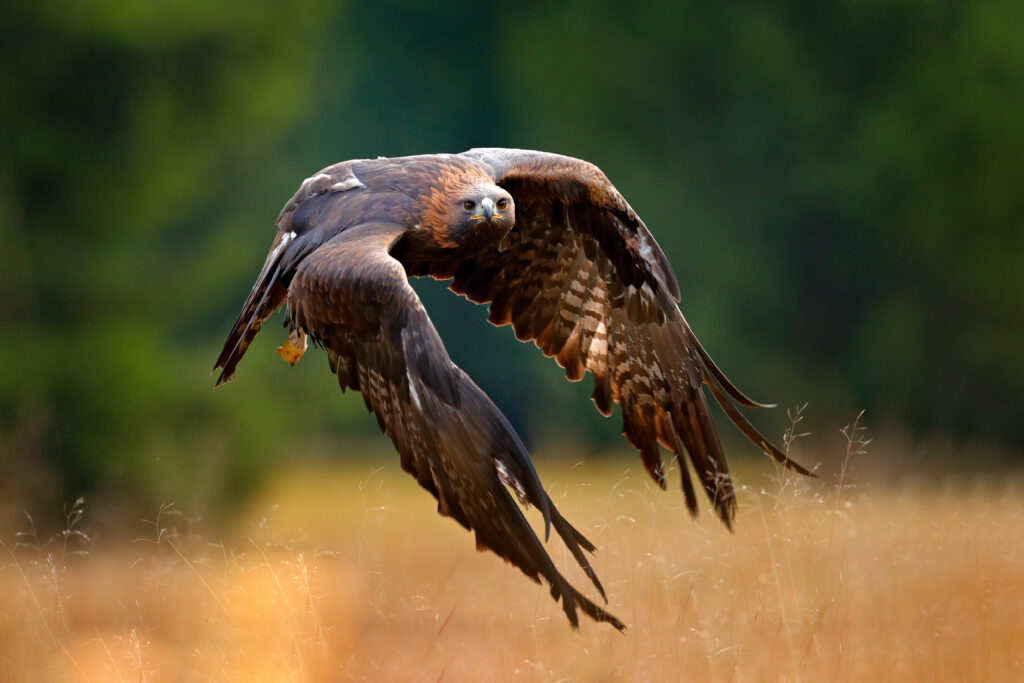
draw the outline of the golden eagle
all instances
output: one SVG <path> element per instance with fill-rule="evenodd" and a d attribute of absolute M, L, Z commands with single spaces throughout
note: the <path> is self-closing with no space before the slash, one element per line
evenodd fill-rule
<path fill-rule="evenodd" d="M 575 381 L 589 371 L 594 377 L 593 401 L 606 417 L 620 403 L 625 433 L 652 478 L 665 488 L 659 443 L 681 460 L 685 452 L 720 518 L 729 526 L 737 505 L 723 452 L 702 387 L 704 383 L 737 427 L 766 453 L 795 471 L 809 473 L 768 442 L 735 406 L 759 407 L 725 377 L 698 341 L 678 309 L 679 285 L 668 261 L 648 229 L 599 168 L 585 161 L 549 153 L 508 149 L 475 149 L 462 153 L 346 161 L 328 167 L 306 179 L 281 211 L 271 250 L 213 369 L 222 369 L 217 385 L 232 379 L 237 364 L 267 318 L 285 301 L 290 335 L 278 352 L 292 364 L 305 352 L 307 336 L 324 348 L 342 389 L 357 389 L 400 454 L 402 467 L 438 499 L 438 511 L 475 532 L 478 549 L 491 549 L 539 583 L 543 576 L 574 628 L 578 627 L 577 607 L 594 619 L 624 629 L 622 622 L 574 589 L 558 571 L 510 493 L 542 511 L 547 539 L 552 525 L 604 599 L 604 591 L 584 552 L 596 547 L 562 517 L 541 484 L 522 442 L 497 407 L 451 359 L 407 277 L 420 275 L 451 281 L 450 289 L 477 303 L 489 303 L 489 322 L 512 326 L 519 340 L 531 340 Z M 680 461 L 683 492 L 691 515 L 697 515 L 697 499 L 686 464 Z"/>

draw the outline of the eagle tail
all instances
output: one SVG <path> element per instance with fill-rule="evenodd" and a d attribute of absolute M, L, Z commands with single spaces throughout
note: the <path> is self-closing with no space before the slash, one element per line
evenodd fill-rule
<path fill-rule="evenodd" d="M 236 321 L 214 366 L 213 371 L 222 370 L 216 382 L 217 387 L 233 378 L 238 363 L 253 340 L 259 332 L 263 323 L 284 301 L 287 295 L 287 288 L 281 279 L 280 246 L 276 241 Z"/>

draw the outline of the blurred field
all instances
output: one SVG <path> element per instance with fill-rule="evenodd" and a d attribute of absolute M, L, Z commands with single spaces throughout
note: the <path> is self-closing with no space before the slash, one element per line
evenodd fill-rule
<path fill-rule="evenodd" d="M 595 565 L 604 582 L 612 611 L 630 625 L 625 634 L 585 621 L 575 634 L 547 593 L 491 554 L 476 553 L 470 534 L 435 514 L 433 501 L 391 459 L 285 470 L 221 539 L 207 538 L 202 526 L 168 507 L 135 539 L 112 539 L 94 533 L 89 545 L 73 532 L 46 544 L 29 534 L 4 533 L 0 564 L 0 670 L 9 681 L 349 680 L 638 680 L 805 681 L 1024 680 L 1024 498 L 1019 484 L 994 483 L 932 488 L 864 486 L 839 492 L 834 481 L 779 481 L 768 462 L 739 472 L 741 506 L 734 535 L 705 512 L 698 524 L 688 520 L 679 491 L 656 491 L 630 460 L 545 464 L 540 475 L 562 511 L 600 546 Z M 550 545 L 556 562 L 581 589 L 586 582 L 554 539 Z"/>

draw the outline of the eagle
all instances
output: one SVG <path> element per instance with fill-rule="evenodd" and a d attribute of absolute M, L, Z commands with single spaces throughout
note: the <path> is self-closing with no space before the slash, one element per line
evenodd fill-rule
<path fill-rule="evenodd" d="M 666 479 L 659 446 L 680 460 L 681 486 L 690 515 L 698 515 L 698 501 L 684 454 L 721 520 L 730 528 L 736 513 L 736 497 L 703 384 L 739 430 L 764 452 L 793 471 L 812 474 L 768 441 L 737 407 L 772 407 L 749 399 L 728 380 L 696 338 L 679 309 L 680 288 L 668 260 L 644 223 L 598 167 L 580 159 L 545 152 L 481 147 L 462 153 L 352 160 L 331 165 L 305 179 L 281 211 L 269 253 L 216 362 L 217 386 L 227 382 L 268 316 L 285 303 L 288 337 L 277 352 L 294 366 L 311 342 L 323 348 L 342 390 L 357 390 L 399 453 L 402 468 L 437 499 L 437 510 L 474 532 L 478 550 L 492 550 L 539 584 L 543 577 L 574 630 L 578 628 L 578 611 L 623 631 L 622 621 L 574 588 L 557 569 L 520 507 L 534 506 L 543 516 L 545 543 L 553 527 L 606 604 L 606 593 L 586 555 L 597 548 L 562 516 L 543 487 L 520 437 L 493 402 L 451 358 L 408 278 L 426 276 L 450 282 L 449 289 L 489 308 L 490 323 L 511 326 L 519 341 L 532 341 L 547 356 L 553 356 L 571 382 L 593 375 L 593 403 L 607 417 L 620 404 L 624 434 L 654 481 L 664 490 Z"/>

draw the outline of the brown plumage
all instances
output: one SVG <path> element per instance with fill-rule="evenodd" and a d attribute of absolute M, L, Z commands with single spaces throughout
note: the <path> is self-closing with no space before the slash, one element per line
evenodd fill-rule
<path fill-rule="evenodd" d="M 578 608 L 594 619 L 625 628 L 619 620 L 579 593 L 560 575 L 506 487 L 543 513 L 546 538 L 552 525 L 603 597 L 604 591 L 583 551 L 596 548 L 561 516 L 543 488 L 519 437 L 487 396 L 452 362 L 407 277 L 424 276 L 451 280 L 451 289 L 478 303 L 490 303 L 489 320 L 496 325 L 512 325 L 518 340 L 531 340 L 575 381 L 589 371 L 594 377 L 593 402 L 606 417 L 619 402 L 623 415 L 623 432 L 656 482 L 666 487 L 659 444 L 678 457 L 687 507 L 696 516 L 699 506 L 683 452 L 722 520 L 730 526 L 737 507 L 731 479 L 702 387 L 704 383 L 732 421 L 763 451 L 793 470 L 809 474 L 761 436 L 735 406 L 760 407 L 731 384 L 702 348 L 678 309 L 679 289 L 671 266 L 644 224 L 596 165 L 559 155 L 508 149 L 476 149 L 460 154 L 349 161 L 333 165 L 307 179 L 281 212 L 270 253 L 216 364 L 222 370 L 217 385 L 232 379 L 239 360 L 267 317 L 286 300 L 291 336 L 279 352 L 292 363 L 303 354 L 306 334 L 324 348 L 342 389 L 356 389 L 400 454 L 402 467 L 438 499 L 438 510 L 475 532 L 479 549 L 491 548 L 538 583 L 543 577 L 575 628 Z"/>

